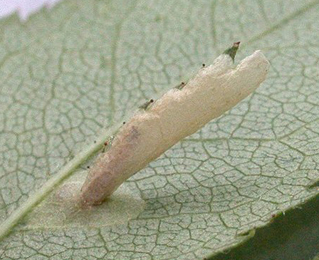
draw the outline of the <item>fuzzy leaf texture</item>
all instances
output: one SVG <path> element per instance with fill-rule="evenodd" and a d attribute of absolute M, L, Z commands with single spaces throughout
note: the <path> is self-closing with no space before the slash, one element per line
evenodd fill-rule
<path fill-rule="evenodd" d="M 187 79 L 205 63 L 209 64 L 234 41 L 242 41 L 242 46 L 235 60 L 239 60 L 260 48 L 271 62 L 267 79 L 259 89 L 226 114 L 176 145 L 146 168 L 127 180 L 125 187 L 132 200 L 131 208 L 127 210 L 126 200 L 114 201 L 109 223 L 80 221 L 73 225 L 59 225 L 55 229 L 37 228 L 38 221 L 22 221 L 9 236 L 0 241 L 0 259 L 157 259 L 201 259 L 243 243 L 253 234 L 252 230 L 270 223 L 272 215 L 297 206 L 318 194 L 318 188 L 307 188 L 318 180 L 319 100 L 318 84 L 319 80 L 318 57 L 319 1 L 255 1 L 251 0 L 233 1 L 141 1 L 83 1 L 69 0 L 61 2 L 49 11 L 43 9 L 22 24 L 17 16 L 10 16 L 0 22 L 0 222 L 4 221 L 72 158 L 95 138 L 103 128 L 108 128 L 124 118 L 147 100 Z M 117 221 L 123 215 L 131 217 Z"/>

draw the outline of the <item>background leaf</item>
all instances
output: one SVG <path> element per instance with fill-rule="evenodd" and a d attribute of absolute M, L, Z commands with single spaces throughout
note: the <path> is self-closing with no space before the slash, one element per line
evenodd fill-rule
<path fill-rule="evenodd" d="M 298 260 L 302 259 L 313 260 L 318 260 L 319 244 L 318 245 L 319 235 L 319 228 L 318 224 L 319 210 L 319 197 L 317 196 L 306 203 L 302 205 L 287 211 L 283 214 L 274 217 L 274 221 L 269 225 L 261 228 L 257 230 L 255 236 L 247 242 L 225 253 L 225 252 L 219 254 L 211 258 L 213 260 L 227 260 L 231 259 L 242 260 L 267 260 L 271 259 L 290 260 Z"/>
<path fill-rule="evenodd" d="M 249 237 L 249 230 L 267 224 L 275 213 L 287 210 L 316 195 L 318 190 L 306 188 L 318 179 L 318 105 L 319 93 L 317 89 L 319 79 L 318 58 L 318 1 L 183 1 L 81 1 L 69 0 L 59 4 L 50 12 L 42 11 L 23 24 L 14 16 L 0 22 L 0 111 L 0 186 L 0 219 L 4 220 L 81 149 L 104 127 L 108 127 L 128 114 L 146 100 L 186 79 L 204 63 L 209 63 L 235 40 L 244 43 L 237 60 L 257 49 L 262 49 L 272 64 L 267 81 L 256 92 L 225 115 L 175 146 L 148 167 L 128 180 L 127 187 L 145 201 L 146 205 L 143 211 L 127 223 L 97 228 L 72 228 L 22 231 L 19 227 L 1 243 L 0 256 L 5 259 L 186 259 L 202 258 L 241 243 Z"/>

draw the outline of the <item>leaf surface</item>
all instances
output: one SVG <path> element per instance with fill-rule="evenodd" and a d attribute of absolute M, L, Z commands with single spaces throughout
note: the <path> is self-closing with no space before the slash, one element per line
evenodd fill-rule
<path fill-rule="evenodd" d="M 0 259 L 199 259 L 242 243 L 250 237 L 252 229 L 268 224 L 273 215 L 296 206 L 316 195 L 319 191 L 307 187 L 318 180 L 318 120 L 319 104 L 318 32 L 319 22 L 318 15 L 319 1 L 203 1 L 82 1 L 68 0 L 59 4 L 49 12 L 42 10 L 23 25 L 15 15 L 0 22 L 0 137 L 0 218 L 2 222 L 72 158 L 99 134 L 102 128 L 107 128 L 128 115 L 142 103 L 186 79 L 204 63 L 208 64 L 234 41 L 242 41 L 243 47 L 238 54 L 238 61 L 258 48 L 263 51 L 271 63 L 268 79 L 257 91 L 229 112 L 178 144 L 127 181 L 126 186 L 146 203 L 144 209 L 132 219 L 124 223 L 91 228 L 85 226 L 53 229 L 24 230 L 18 226 L 0 245 Z"/>

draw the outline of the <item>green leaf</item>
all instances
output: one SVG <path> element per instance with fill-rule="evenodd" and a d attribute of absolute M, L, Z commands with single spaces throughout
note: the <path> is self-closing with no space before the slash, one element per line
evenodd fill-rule
<path fill-rule="evenodd" d="M 0 22 L 0 157 L 0 217 L 2 223 L 14 212 L 21 212 L 21 205 L 54 176 L 61 174 L 61 168 L 73 158 L 80 163 L 100 147 L 105 131 L 128 115 L 143 102 L 189 78 L 203 63 L 208 64 L 234 41 L 241 41 L 242 47 L 238 53 L 238 60 L 260 48 L 272 63 L 268 79 L 256 92 L 225 115 L 205 127 L 199 132 L 176 145 L 148 167 L 128 180 L 124 187 L 146 204 L 144 208 L 138 207 L 127 220 L 106 225 L 102 223 L 92 227 L 88 224 L 39 229 L 25 222 L 13 229 L 11 234 L 0 242 L 0 259 L 199 259 L 233 247 L 244 242 L 254 234 L 254 229 L 268 224 L 274 215 L 299 205 L 318 194 L 318 188 L 307 188 L 318 180 L 318 116 L 319 108 L 318 33 L 313 33 L 319 26 L 318 11 L 319 1 L 220 1 L 82 1 L 68 0 L 58 5 L 49 12 L 44 10 L 23 24 L 14 16 Z M 78 155 L 80 151 L 88 152 L 82 159 Z M 95 136 L 101 138 L 94 144 Z"/>

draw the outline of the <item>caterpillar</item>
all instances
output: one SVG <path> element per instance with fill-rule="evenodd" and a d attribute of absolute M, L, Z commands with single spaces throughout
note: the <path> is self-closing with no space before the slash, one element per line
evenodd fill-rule
<path fill-rule="evenodd" d="M 99 205 L 109 196 L 128 178 L 142 169 L 182 139 L 196 132 L 213 119 L 218 117 L 233 107 L 239 102 L 250 94 L 265 80 L 270 64 L 259 49 L 244 59 L 234 68 L 233 64 L 235 56 L 239 46 L 239 41 L 214 60 L 212 65 L 203 65 L 197 74 L 190 80 L 181 84 L 165 93 L 161 98 L 144 103 L 126 123 L 122 125 L 112 142 L 111 147 L 99 156 L 95 163 L 90 167 L 88 175 L 81 189 L 80 198 L 81 204 L 85 206 Z"/>

